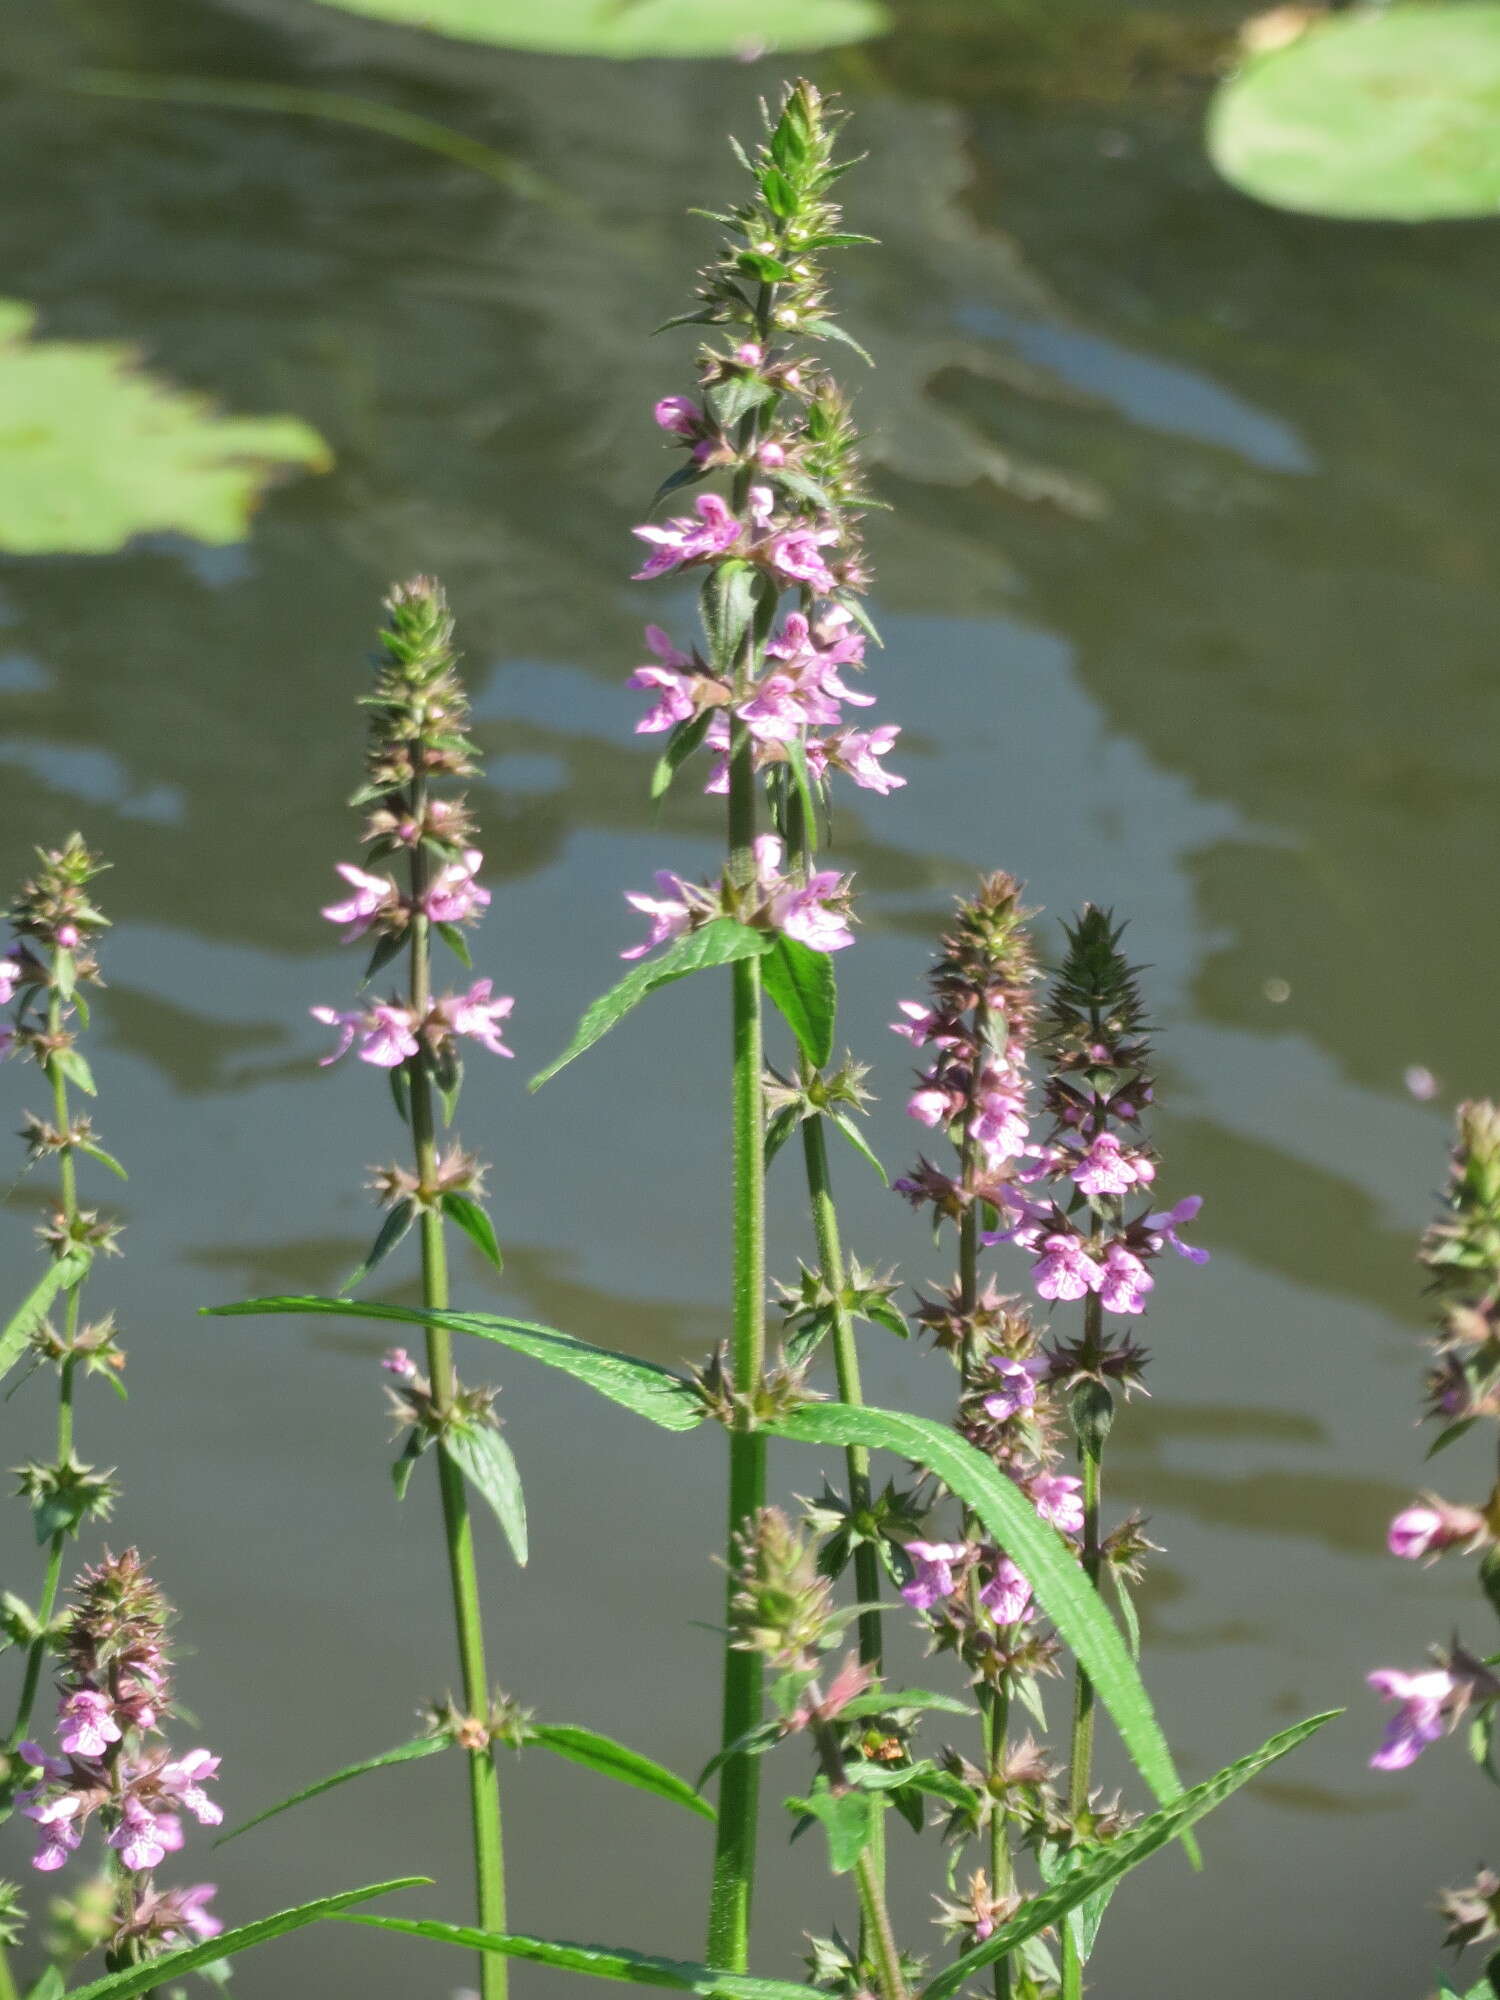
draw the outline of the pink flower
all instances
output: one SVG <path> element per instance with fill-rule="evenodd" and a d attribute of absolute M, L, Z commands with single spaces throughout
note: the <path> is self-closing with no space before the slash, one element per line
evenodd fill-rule
<path fill-rule="evenodd" d="M 163 1765 L 158 1774 L 158 1781 L 165 1795 L 189 1811 L 202 1825 L 217 1825 L 223 1821 L 222 1809 L 202 1789 L 204 1783 L 216 1777 L 221 1760 L 203 1747 L 188 1751 L 182 1758 Z"/>
<path fill-rule="evenodd" d="M 399 1379 L 405 1381 L 412 1381 L 416 1376 L 418 1371 L 408 1351 L 401 1347 L 396 1347 L 387 1351 L 381 1362 L 381 1367 Z"/>
<path fill-rule="evenodd" d="M 919 1046 L 927 1041 L 936 1022 L 936 1015 L 930 1007 L 915 1001 L 903 1000 L 898 1002 L 898 1009 L 906 1018 L 890 1025 L 893 1032 Z"/>
<path fill-rule="evenodd" d="M 1148 1214 L 1145 1218 L 1145 1227 L 1160 1239 L 1154 1247 L 1161 1248 L 1161 1242 L 1169 1243 L 1178 1254 L 1197 1264 L 1209 1262 L 1209 1252 L 1205 1249 L 1183 1244 L 1176 1235 L 1174 1225 L 1195 1219 L 1202 1205 L 1202 1197 L 1194 1195 L 1182 1199 L 1169 1210 Z"/>
<path fill-rule="evenodd" d="M 979 1591 L 978 1598 L 981 1605 L 988 1610 L 998 1625 L 1018 1624 L 1028 1615 L 1032 1600 L 1031 1588 L 1023 1573 L 1007 1558 L 1002 1557 L 998 1563 L 994 1575 Z"/>
<path fill-rule="evenodd" d="M 760 367 L 765 358 L 765 351 L 762 346 L 754 342 L 743 342 L 734 350 L 734 360 L 741 365 L 752 368 Z"/>
<path fill-rule="evenodd" d="M 657 871 L 654 878 L 659 895 L 651 897 L 638 892 L 626 892 L 625 901 L 650 919 L 651 929 L 646 941 L 619 953 L 624 960 L 640 958 L 661 944 L 684 933 L 689 927 L 691 910 L 683 895 L 684 886 L 680 878 L 667 871 Z"/>
<path fill-rule="evenodd" d="M 805 726 L 807 718 L 799 700 L 796 684 L 787 676 L 771 675 L 759 683 L 752 698 L 738 707 L 737 712 L 747 724 L 757 741 L 783 743 L 794 742 Z"/>
<path fill-rule="evenodd" d="M 341 1057 L 359 1039 L 359 1059 L 378 1067 L 395 1068 L 419 1052 L 410 1009 L 391 1003 L 378 1003 L 365 1010 L 347 1012 L 325 1007 L 310 1008 L 312 1018 L 339 1029 L 341 1040 L 332 1054 L 320 1060 L 320 1066 L 327 1066 Z"/>
<path fill-rule="evenodd" d="M 217 1892 L 215 1884 L 199 1884 L 166 1891 L 157 1902 L 154 1913 L 156 1925 L 164 1939 L 184 1931 L 201 1940 L 208 1940 L 220 1934 L 225 1926 L 205 1905 Z"/>
<path fill-rule="evenodd" d="M 55 943 L 60 948 L 71 950 L 76 949 L 81 941 L 80 929 L 69 921 L 58 925 L 55 935 Z"/>
<path fill-rule="evenodd" d="M 769 469 L 778 469 L 785 465 L 787 453 L 784 446 L 775 440 L 768 440 L 759 446 L 756 455 L 756 460 L 758 464 Z"/>
<path fill-rule="evenodd" d="M 467 993 L 447 995 L 435 1003 L 433 1013 L 439 1024 L 456 1034 L 474 1039 L 490 1052 L 499 1056 L 512 1057 L 515 1053 L 500 1040 L 500 1023 L 507 1019 L 514 1007 L 514 998 L 507 996 L 492 998 L 493 980 L 486 978 L 475 982 Z"/>
<path fill-rule="evenodd" d="M 110 1698 L 104 1693 L 89 1689 L 80 1689 L 65 1698 L 60 1706 L 58 1740 L 65 1755 L 92 1759 L 101 1757 L 109 1744 L 120 1740 L 121 1731 L 114 1718 Z"/>
<path fill-rule="evenodd" d="M 1102 1277 L 1097 1286 L 1102 1304 L 1108 1311 L 1124 1314 L 1137 1314 L 1144 1311 L 1146 1294 L 1154 1287 L 1154 1281 L 1144 1263 L 1119 1242 L 1110 1244 L 1105 1256 Z"/>
<path fill-rule="evenodd" d="M 772 539 L 768 552 L 770 566 L 782 582 L 806 584 L 816 592 L 827 594 L 836 589 L 838 580 L 828 568 L 821 551 L 841 538 L 836 527 L 816 529 L 799 525 L 784 531 Z"/>
<path fill-rule="evenodd" d="M 1123 1149 L 1119 1138 L 1111 1132 L 1103 1132 L 1096 1137 L 1086 1153 L 1072 1163 L 1068 1170 L 1081 1192 L 1090 1197 L 1125 1195 L 1136 1184 L 1148 1183 L 1154 1178 L 1155 1166 L 1146 1156 Z"/>
<path fill-rule="evenodd" d="M 464 851 L 460 859 L 443 867 L 428 888 L 423 899 L 425 914 L 435 923 L 457 924 L 467 922 L 487 908 L 491 901 L 491 893 L 474 880 L 483 858 L 480 850 L 469 848 Z"/>
<path fill-rule="evenodd" d="M 1488 1538 L 1485 1516 L 1474 1508 L 1452 1504 L 1430 1495 L 1401 1512 L 1390 1523 L 1387 1540 L 1390 1553 L 1403 1559 L 1417 1560 L 1430 1554 L 1436 1556 L 1455 1546 L 1466 1543 L 1472 1546 Z"/>
<path fill-rule="evenodd" d="M 704 425 L 700 408 L 691 399 L 681 396 L 671 396 L 660 400 L 655 404 L 653 413 L 656 423 L 665 430 L 679 436 L 690 437 L 697 435 Z"/>
<path fill-rule="evenodd" d="M 952 1565 L 962 1559 L 966 1552 L 965 1544 L 938 1543 L 914 1541 L 902 1545 L 915 1566 L 913 1576 L 901 1589 L 900 1595 L 914 1610 L 927 1611 L 952 1594 L 955 1588 Z"/>
<path fill-rule="evenodd" d="M 1048 1373 L 1048 1363 L 1044 1357 L 1038 1356 L 1024 1361 L 1000 1354 L 991 1358 L 990 1368 L 1000 1379 L 1000 1387 L 984 1397 L 983 1408 L 996 1422 L 1003 1422 L 1035 1405 L 1036 1383 Z"/>
<path fill-rule="evenodd" d="M 1073 1475 L 1041 1473 L 1029 1482 L 1028 1491 L 1039 1516 L 1065 1534 L 1074 1535 L 1083 1532 L 1084 1514 L 1081 1479 Z"/>
<path fill-rule="evenodd" d="M 835 871 L 816 871 L 804 887 L 789 887 L 773 898 L 769 915 L 774 926 L 812 950 L 829 953 L 852 945 L 856 940 L 848 922 L 848 881 Z"/>
<path fill-rule="evenodd" d="M 849 730 L 832 739 L 827 746 L 830 762 L 851 777 L 856 785 L 884 795 L 907 784 L 905 778 L 885 770 L 878 760 L 889 753 L 900 733 L 900 726 L 887 724 L 866 732 Z"/>
<path fill-rule="evenodd" d="M 695 502 L 697 524 L 688 516 L 677 517 L 660 527 L 648 524 L 636 527 L 632 532 L 639 538 L 655 545 L 655 551 L 633 576 L 633 580 L 649 580 L 691 562 L 724 553 L 740 539 L 741 524 L 718 495 L 702 493 Z"/>
<path fill-rule="evenodd" d="M 6 958 L 0 960 L 0 1006 L 8 1005 L 13 997 L 22 972 L 21 964 L 17 959 Z"/>
<path fill-rule="evenodd" d="M 636 668 L 626 681 L 628 687 L 655 689 L 662 697 L 636 725 L 636 733 L 660 733 L 691 717 L 695 710 L 694 687 L 699 677 L 692 672 L 695 664 L 692 655 L 679 652 L 663 629 L 653 624 L 645 628 L 646 643 L 660 664 L 646 663 Z"/>
<path fill-rule="evenodd" d="M 986 1167 L 993 1170 L 1022 1154 L 1029 1136 L 1029 1127 L 1026 1113 L 1025 1077 L 997 1063 L 987 1063 L 981 1078 L 981 1094 L 970 1127 L 971 1136 L 984 1155 Z"/>
<path fill-rule="evenodd" d="M 1369 1761 L 1372 1768 L 1384 1771 L 1400 1770 L 1409 1767 L 1429 1744 L 1445 1733 L 1444 1705 L 1456 1692 L 1458 1684 L 1448 1670 L 1437 1668 L 1411 1675 L 1395 1669 L 1376 1670 L 1366 1675 L 1367 1683 L 1385 1698 L 1398 1704 L 1395 1714 L 1389 1720 L 1383 1742 Z"/>
<path fill-rule="evenodd" d="M 1041 1238 L 1042 1254 L 1033 1267 L 1033 1276 L 1038 1295 L 1044 1299 L 1067 1301 L 1081 1299 L 1088 1291 L 1098 1289 L 1103 1278 L 1103 1267 L 1086 1252 L 1080 1240 L 1069 1234 L 1053 1233 Z"/>
<path fill-rule="evenodd" d="M 342 902 L 323 907 L 320 913 L 327 921 L 347 926 L 341 941 L 348 942 L 365 935 L 379 918 L 399 904 L 400 898 L 395 884 L 389 878 L 368 873 L 351 864 L 339 863 L 335 870 L 356 892 Z"/>
<path fill-rule="evenodd" d="M 947 1124 L 961 1107 L 962 1101 L 954 1092 L 935 1085 L 927 1085 L 912 1094 L 907 1105 L 908 1114 L 917 1118 L 930 1128 L 935 1129 Z"/>
<path fill-rule="evenodd" d="M 81 1843 L 81 1832 L 72 1822 L 82 1809 L 83 1801 L 80 1793 L 68 1791 L 40 1803 L 26 1802 L 20 1807 L 23 1813 L 44 1829 L 44 1840 L 32 1859 L 32 1866 L 40 1872 L 51 1872 L 63 1866 L 68 1857 Z"/>
<path fill-rule="evenodd" d="M 152 1869 L 161 1864 L 169 1850 L 181 1844 L 180 1827 L 175 1842 L 171 1838 L 171 1815 L 157 1816 L 139 1800 L 127 1794 L 123 1804 L 121 1824 L 107 1838 L 107 1844 L 119 1851 L 124 1867 L 133 1872 Z"/>

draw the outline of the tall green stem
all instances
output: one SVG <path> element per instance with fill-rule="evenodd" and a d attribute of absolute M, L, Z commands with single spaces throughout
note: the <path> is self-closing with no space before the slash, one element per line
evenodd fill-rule
<path fill-rule="evenodd" d="M 765 1316 L 765 1259 L 762 999 L 759 961 L 751 957 L 732 964 L 733 1306 L 731 1351 L 733 1382 L 741 1398 L 751 1397 L 764 1372 Z M 746 1971 L 755 1868 L 759 1761 L 738 1753 L 722 1765 L 708 1935 L 708 1960 L 721 1970 Z M 735 1543 L 765 1500 L 765 1442 L 742 1403 L 729 1439 L 728 1553 L 732 1565 Z M 740 886 L 753 877 L 756 791 L 752 743 L 746 725 L 736 719 L 732 730 L 729 777 L 729 879 Z M 760 1655 L 726 1645 L 724 1660 L 721 1746 L 733 1744 L 759 1724 L 763 1700 L 763 1669 Z"/>
<path fill-rule="evenodd" d="M 874 1820 L 871 1839 L 858 1858 L 854 1871 L 860 1906 L 863 1933 L 877 1969 L 880 2000 L 909 2000 L 886 1898 L 883 1870 L 877 1859 L 884 1851 L 879 1834 L 885 1807 L 877 1799 L 872 1802 Z M 815 1724 L 815 1740 L 825 1776 L 831 1791 L 838 1796 L 849 1790 L 838 1738 L 830 1723 Z"/>
<path fill-rule="evenodd" d="M 445 1450 L 436 1453 L 452 1601 L 466 1714 L 481 1718 L 488 1716 L 490 1697 L 472 1527 L 463 1476 Z M 500 1790 L 492 1746 L 468 1751 L 470 1810 L 478 1913 L 482 1929 L 503 1932 L 507 1923 Z M 435 1196 L 437 1152 L 431 1082 L 418 1057 L 409 1067 L 411 1124 L 420 1192 L 430 1205 Z M 410 997 L 415 1019 L 424 1019 L 430 1004 L 430 934 L 421 906 L 427 886 L 426 856 L 419 842 L 411 851 L 411 887 L 413 908 L 410 962 Z M 443 1215 L 428 1204 L 420 1217 L 424 1305 L 443 1310 L 450 1304 Z M 452 1403 L 455 1382 L 451 1338 L 447 1331 L 429 1326 L 426 1336 L 427 1360 L 435 1407 L 440 1416 Z M 487 1951 L 479 1956 L 482 2000 L 505 2000 L 507 1988 L 506 1960 Z M 412 814 L 420 826 L 424 805 L 420 780 L 413 787 Z"/>
<path fill-rule="evenodd" d="M 1089 1798 L 1094 1727 L 1095 1695 L 1091 1679 L 1080 1665 L 1075 1667 L 1074 1697 L 1070 1752 L 1069 1811 L 1074 1818 L 1086 1810 Z M 1084 1520 L 1081 1562 L 1091 1584 L 1097 1586 L 1101 1569 L 1100 1504 L 1102 1442 L 1096 1433 L 1084 1431 L 1079 1436 L 1079 1458 L 1082 1471 Z M 1080 2000 L 1083 1991 L 1082 1964 L 1072 1923 L 1067 1922 L 1063 1934 L 1063 2000 Z M 1102 1344 L 1102 1308 L 1097 1293 L 1089 1293 L 1084 1304 L 1086 1360 L 1096 1360 Z"/>
<path fill-rule="evenodd" d="M 71 1245 L 78 1214 L 76 1166 L 67 1136 L 70 1130 L 70 1111 L 66 1079 L 60 1063 L 57 1042 L 63 1031 L 63 1002 L 55 982 L 48 1002 L 48 1035 L 53 1048 L 45 1068 L 52 1090 L 54 1126 L 64 1139 L 59 1155 L 60 1197 L 59 1204 L 66 1228 L 66 1241 L 58 1255 Z M 45 1631 L 54 1616 L 60 1587 L 67 1532 L 64 1528 L 51 1537 L 38 1619 L 42 1632 L 28 1650 L 16 1717 L 6 1746 L 13 1750 L 27 1734 L 46 1653 Z M 74 1364 L 72 1348 L 79 1324 L 81 1294 L 86 1275 L 81 1274 L 65 1296 L 65 1341 L 68 1350 L 60 1368 L 56 1455 L 59 1464 L 72 1453 L 74 1432 L 73 1415 Z"/>

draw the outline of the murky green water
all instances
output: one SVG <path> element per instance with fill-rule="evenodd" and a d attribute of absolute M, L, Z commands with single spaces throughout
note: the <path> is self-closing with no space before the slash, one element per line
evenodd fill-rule
<path fill-rule="evenodd" d="M 1187 1770 L 1199 1775 L 1303 1711 L 1349 1701 L 1354 1714 L 1212 1825 L 1201 1879 L 1167 1856 L 1123 1890 L 1094 1970 L 1113 2000 L 1191 1992 L 1419 1995 L 1436 1961 L 1429 1894 L 1487 1857 L 1493 1798 L 1453 1751 L 1393 1780 L 1363 1768 L 1379 1723 L 1360 1676 L 1478 1619 L 1459 1581 L 1385 1559 L 1382 1524 L 1416 1479 L 1413 1237 L 1442 1168 L 1444 1117 L 1404 1095 L 1403 1067 L 1427 1063 L 1452 1095 L 1495 1087 L 1490 859 L 1500 838 L 1492 449 L 1500 278 L 1490 229 L 1337 229 L 1255 210 L 1214 183 L 1195 144 L 1214 15 L 1070 17 L 1034 34 L 976 3 L 813 71 L 846 91 L 872 159 L 848 185 L 851 220 L 885 245 L 846 263 L 847 320 L 880 360 L 860 399 L 892 515 L 876 522 L 884 713 L 903 722 L 904 792 L 842 812 L 868 918 L 847 1032 L 880 1067 L 876 1143 L 897 1162 L 914 1149 L 890 1007 L 918 981 L 930 933 L 972 866 L 1010 866 L 1053 911 L 1090 896 L 1130 913 L 1164 1023 L 1167 1185 L 1204 1191 L 1211 1267 L 1167 1272 L 1151 1317 L 1155 1398 L 1116 1427 L 1115 1495 L 1149 1508 L 1160 1557 L 1146 1606 L 1150 1678 Z M 506 1279 L 464 1270 L 463 1294 L 669 1360 L 695 1356 L 721 1331 L 726 1145 L 717 1103 L 724 1031 L 708 989 L 677 988 L 536 1100 L 521 1089 L 636 934 L 619 898 L 657 866 L 706 866 L 715 818 L 685 798 L 654 824 L 624 676 L 643 615 L 626 532 L 659 471 L 649 401 L 683 385 L 687 337 L 650 343 L 708 240 L 684 209 L 729 185 L 721 133 L 747 127 L 776 64 L 604 65 L 460 50 L 283 0 L 122 0 L 48 11 L 8 0 L 0 163 L 9 199 L 4 292 L 38 304 L 46 333 L 138 340 L 156 369 L 242 410 L 297 411 L 330 439 L 338 469 L 274 494 L 242 549 L 155 542 L 115 559 L 9 562 L 0 571 L 4 879 L 76 822 L 114 858 L 102 1130 L 131 1165 L 129 1261 L 109 1276 L 132 1357 L 130 1410 L 89 1403 L 83 1451 L 123 1470 L 122 1530 L 152 1552 L 183 1611 L 184 1692 L 224 1761 L 231 1818 L 411 1732 L 413 1707 L 451 1675 L 430 1495 L 391 1501 L 374 1337 L 194 1320 L 200 1301 L 336 1281 L 368 1236 L 360 1170 L 393 1144 L 384 1097 L 367 1072 L 320 1074 L 309 1003 L 342 1000 L 355 971 L 314 914 L 349 838 L 354 696 L 383 585 L 421 567 L 443 575 L 461 616 L 491 770 L 481 795 L 494 905 L 482 962 L 515 994 L 518 1062 L 475 1076 L 463 1130 L 495 1155 Z M 501 1371 L 534 1519 L 533 1568 L 518 1580 L 491 1547 L 496 1672 L 548 1719 L 586 1719 L 692 1772 L 711 1744 L 721 1467 L 716 1438 L 666 1440 L 519 1362 Z M 698 1822 L 533 1757 L 509 1776 L 517 1926 L 695 1956 L 708 1857 Z M 456 1773 L 423 1765 L 309 1808 L 206 1863 L 235 1918 L 412 1866 L 441 1876 L 422 1909 L 466 1909 Z M 82 63 L 293 83 L 393 102 L 485 139 L 549 182 L 539 203 L 388 140 L 320 122 L 94 100 L 56 87 Z M 241 1996 L 448 1994 L 468 1968 L 327 1926 L 242 1965 Z M 836 1916 L 815 1855 L 771 1823 L 759 1969 L 794 1973 L 800 1932 Z M 855 1249 L 942 1277 L 906 1210 L 855 1172 L 842 1192 Z M 942 1409 L 948 1372 L 927 1355 L 871 1344 L 871 1394 Z M 933 1855 L 894 1834 L 905 1934 L 923 1937 Z M 803 1245 L 791 1171 L 771 1191 L 783 1272 Z M 6 1408 L 8 1464 L 27 1452 L 43 1406 L 30 1391 Z M 31 1589 L 31 1562 L 11 1507 L 6 1581 Z M 1442 1477 L 1457 1497 L 1488 1477 L 1454 1455 Z M 521 1972 L 521 1994 L 563 1992 L 560 1978 Z M 24 1190 L 6 1239 L 26 1255 Z"/>

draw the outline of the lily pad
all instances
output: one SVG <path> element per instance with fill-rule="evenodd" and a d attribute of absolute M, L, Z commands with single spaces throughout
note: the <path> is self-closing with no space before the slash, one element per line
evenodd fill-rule
<path fill-rule="evenodd" d="M 1206 142 L 1215 167 L 1238 189 L 1273 206 L 1332 218 L 1404 221 L 1487 217 L 1500 214 L 1500 5 L 1472 4 L 1410 4 L 1338 14 L 1307 28 L 1287 44 L 1253 55 L 1218 91 L 1209 110 Z M 1280 9 L 1261 20 L 1271 25 L 1291 11 Z"/>
<path fill-rule="evenodd" d="M 0 299 L 0 549 L 19 554 L 112 552 L 144 532 L 174 532 L 217 546 L 243 540 L 255 505 L 268 482 L 293 470 L 325 471 L 332 462 L 328 448 L 316 432 L 295 417 L 235 418 L 222 416 L 206 400 L 145 373 L 134 350 L 116 343 L 33 340 L 34 310 L 20 301 Z"/>
<path fill-rule="evenodd" d="M 321 4 L 466 40 L 541 52 L 614 58 L 747 56 L 816 50 L 863 41 L 887 32 L 892 20 L 880 0 L 554 0 L 542 7 L 533 0 L 321 0 Z"/>

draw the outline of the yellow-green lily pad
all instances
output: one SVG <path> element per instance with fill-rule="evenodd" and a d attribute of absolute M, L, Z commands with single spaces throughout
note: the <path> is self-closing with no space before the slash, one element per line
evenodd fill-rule
<path fill-rule="evenodd" d="M 23 302 L 0 299 L 0 550 L 25 555 L 65 552 L 96 554 L 118 550 L 139 534 L 171 531 L 209 544 L 228 545 L 244 539 L 255 504 L 270 481 L 294 471 L 328 470 L 332 456 L 318 432 L 292 416 L 228 418 L 205 399 L 148 374 L 133 349 L 117 343 L 32 339 L 35 311 Z"/>
<path fill-rule="evenodd" d="M 1207 141 L 1212 162 L 1231 184 L 1270 205 L 1334 218 L 1403 221 L 1500 216 L 1500 7 L 1481 0 L 1459 0 L 1459 4 L 1408 4 L 1338 13 L 1311 26 L 1287 44 L 1254 55 L 1217 91 L 1208 116 Z"/>
<path fill-rule="evenodd" d="M 321 0 L 321 4 L 466 40 L 540 52 L 618 58 L 665 57 L 696 58 L 804 52 L 863 41 L 887 32 L 892 20 L 880 0 L 551 0 L 540 6 L 533 0 Z"/>

